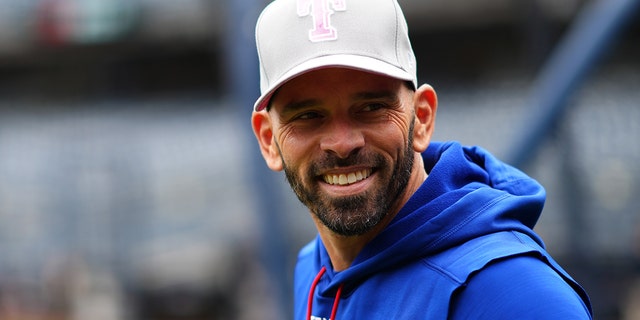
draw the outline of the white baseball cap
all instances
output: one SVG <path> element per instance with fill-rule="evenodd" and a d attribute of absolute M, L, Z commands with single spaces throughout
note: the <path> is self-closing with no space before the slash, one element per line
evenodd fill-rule
<path fill-rule="evenodd" d="M 330 67 L 345 67 L 385 75 L 402 80 L 409 81 L 417 88 L 416 61 L 408 35 L 407 23 L 399 5 L 396 0 L 275 0 L 264 9 L 258 20 L 256 28 L 256 41 L 260 67 L 260 83 L 261 95 L 255 103 L 254 110 L 259 111 L 265 108 L 274 92 L 287 81 L 309 71 Z"/>

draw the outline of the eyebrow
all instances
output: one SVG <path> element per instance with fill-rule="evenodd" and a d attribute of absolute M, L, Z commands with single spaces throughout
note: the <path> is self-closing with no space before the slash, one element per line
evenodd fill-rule
<path fill-rule="evenodd" d="M 295 113 L 296 111 L 311 107 L 316 106 L 321 104 L 321 100 L 317 99 L 305 99 L 307 100 L 296 101 L 290 102 L 284 105 L 280 113 L 281 115 L 285 115 L 289 113 Z"/>

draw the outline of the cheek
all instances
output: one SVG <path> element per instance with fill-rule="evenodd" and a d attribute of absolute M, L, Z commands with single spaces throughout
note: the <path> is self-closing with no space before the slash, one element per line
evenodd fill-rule
<path fill-rule="evenodd" d="M 401 140 L 404 147 L 408 144 L 408 143 L 412 128 L 413 127 L 411 121 L 402 116 L 390 116 L 386 125 L 382 128 L 376 131 L 376 133 L 384 143 L 397 148 L 397 145 Z"/>
<path fill-rule="evenodd" d="M 293 126 L 286 125 L 284 126 L 278 126 L 275 130 L 276 134 L 275 136 L 276 140 L 282 147 L 291 148 L 300 147 L 304 141 L 304 137 L 309 136 L 300 130 Z"/>
<path fill-rule="evenodd" d="M 277 138 L 280 154 L 288 168 L 298 168 L 302 164 L 309 161 L 306 159 L 311 155 L 312 145 L 309 139 L 302 139 L 293 134 L 289 134 L 286 132 L 282 132 L 284 133 Z"/>
<path fill-rule="evenodd" d="M 407 135 L 396 127 L 396 128 L 392 130 L 388 129 L 384 130 L 379 130 L 369 136 L 367 149 L 372 152 L 376 153 L 380 156 L 384 157 L 389 164 L 396 162 L 406 154 L 407 146 Z"/>

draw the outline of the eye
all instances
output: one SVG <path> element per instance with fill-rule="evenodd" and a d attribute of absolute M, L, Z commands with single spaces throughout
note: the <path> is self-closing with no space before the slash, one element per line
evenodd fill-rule
<path fill-rule="evenodd" d="M 373 102 L 372 103 L 368 103 L 360 110 L 363 112 L 370 112 L 379 110 L 385 108 L 385 106 L 383 103 L 379 103 Z"/>
<path fill-rule="evenodd" d="M 317 119 L 321 117 L 321 114 L 317 112 L 313 111 L 308 111 L 295 115 L 297 116 L 292 117 L 291 121 L 302 120 L 308 120 Z"/>

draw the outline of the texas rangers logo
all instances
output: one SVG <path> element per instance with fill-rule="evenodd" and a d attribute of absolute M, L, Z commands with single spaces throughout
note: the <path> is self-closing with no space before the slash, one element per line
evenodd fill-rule
<path fill-rule="evenodd" d="M 346 11 L 346 0 L 297 0 L 297 12 L 298 16 L 303 17 L 311 15 L 313 19 L 313 29 L 309 29 L 309 39 L 313 42 L 317 42 L 335 40 L 338 38 L 337 30 L 331 24 L 331 15 L 336 11 Z"/>

